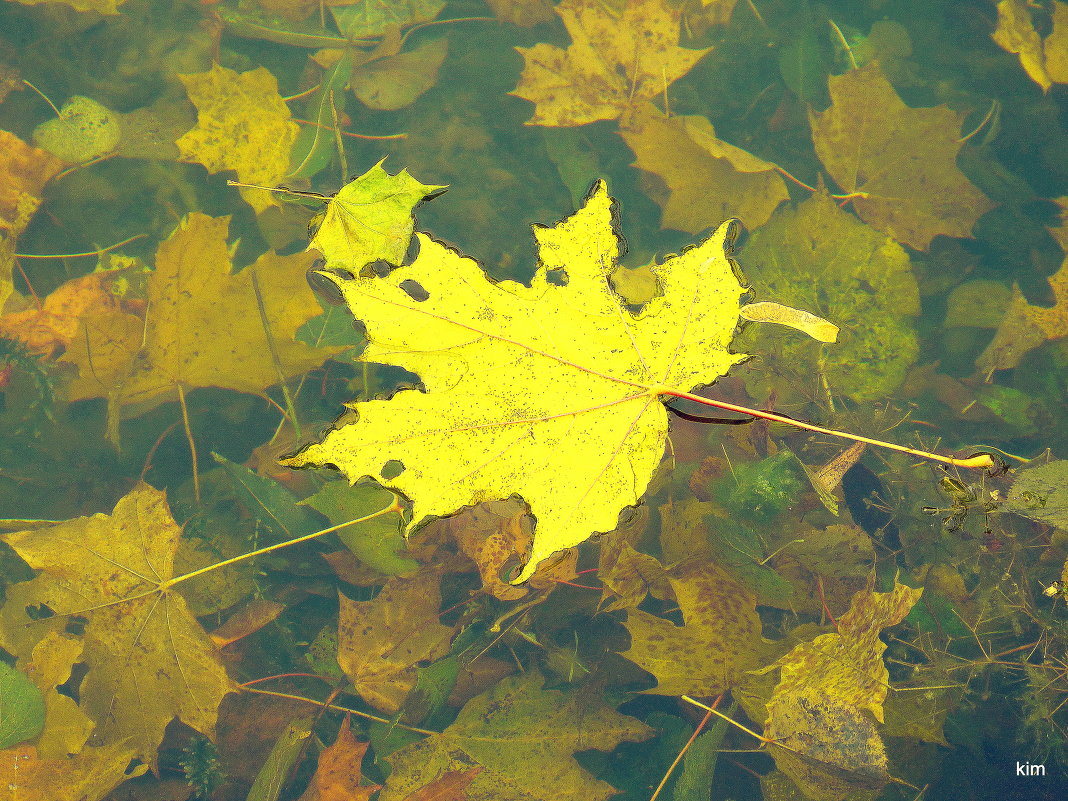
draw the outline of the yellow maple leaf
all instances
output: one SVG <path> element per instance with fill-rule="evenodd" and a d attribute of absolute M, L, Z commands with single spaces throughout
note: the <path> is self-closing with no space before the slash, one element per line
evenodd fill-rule
<path fill-rule="evenodd" d="M 359 602 L 340 596 L 338 639 L 338 663 L 352 681 L 357 692 L 370 704 L 391 714 L 397 711 L 414 685 L 417 677 L 416 663 L 422 660 L 435 660 L 447 655 L 453 629 L 438 622 L 441 600 L 439 585 L 441 575 L 428 577 L 425 573 L 412 578 L 391 578 L 372 601 Z"/>
<path fill-rule="evenodd" d="M 1053 83 L 1068 83 L 1068 4 L 1054 0 L 1052 8 L 1052 29 L 1044 40 L 1035 29 L 1031 13 L 1032 5 L 1022 0 L 1001 0 L 997 4 L 998 20 L 997 27 L 992 36 L 993 40 L 1006 51 L 1018 55 L 1023 69 L 1046 93 Z"/>
<path fill-rule="evenodd" d="M 821 635 L 797 646 L 775 664 L 781 669 L 780 678 L 769 700 L 765 736 L 780 746 L 770 749 L 779 769 L 792 778 L 809 797 L 838 801 L 856 797 L 859 791 L 880 789 L 888 780 L 885 747 L 866 711 L 880 723 L 890 678 L 882 658 L 886 646 L 879 637 L 881 630 L 901 622 L 923 591 L 897 584 L 892 592 L 878 593 L 867 590 L 855 594 L 849 611 L 838 620 L 838 632 Z"/>
<path fill-rule="evenodd" d="M 977 366 L 988 376 L 997 370 L 1016 367 L 1024 355 L 1048 340 L 1055 340 L 1068 336 L 1068 256 L 1066 256 L 1057 272 L 1047 278 L 1054 298 L 1054 305 L 1048 308 L 1032 305 L 1026 299 L 1018 285 L 1014 285 L 1012 299 L 991 341 L 976 361 Z M 1049 230 L 1064 251 L 1068 254 L 1068 197 L 1062 197 L 1055 200 L 1061 207 L 1061 225 Z"/>
<path fill-rule="evenodd" d="M 555 7 L 573 41 L 566 50 L 542 42 L 529 48 L 516 47 L 526 60 L 520 83 L 511 94 L 536 103 L 535 115 L 527 124 L 554 126 L 573 126 L 600 120 L 616 119 L 639 104 L 663 93 L 669 84 L 686 74 L 710 49 L 694 50 L 678 47 L 681 11 L 662 0 L 627 0 L 619 13 L 599 0 L 565 0 Z"/>
<path fill-rule="evenodd" d="M 992 203 L 957 169 L 955 158 L 962 145 L 959 134 L 963 116 L 945 106 L 913 109 L 905 105 L 884 76 L 876 62 L 828 80 L 832 104 L 824 113 L 810 111 L 815 149 L 825 168 L 852 198 L 853 205 L 861 219 L 899 241 L 924 251 L 937 234 L 967 238 L 976 220 L 992 207 Z"/>
<path fill-rule="evenodd" d="M 765 223 L 779 204 L 789 198 L 785 183 L 772 164 L 718 139 L 710 122 L 699 114 L 668 117 L 647 103 L 621 127 L 620 134 L 637 157 L 634 166 L 657 175 L 663 179 L 670 193 L 666 201 L 657 200 L 663 208 L 661 226 L 696 233 L 731 217 L 739 217 L 749 228 L 756 228 Z"/>
<path fill-rule="evenodd" d="M 637 503 L 664 451 L 668 416 L 659 396 L 709 384 L 746 356 L 727 350 L 738 321 L 739 301 L 745 291 L 729 255 L 739 226 L 729 221 L 700 244 L 654 267 L 662 291 L 634 315 L 611 289 L 606 277 L 615 269 L 621 244 L 614 226 L 613 201 L 600 181 L 581 210 L 553 227 L 535 227 L 541 262 L 531 285 L 490 281 L 477 263 L 420 233 L 418 258 L 383 277 L 323 273 L 336 284 L 355 317 L 365 323 L 369 343 L 361 359 L 399 366 L 419 375 L 425 391 L 404 390 L 387 399 L 356 403 L 346 423 L 283 463 L 289 466 L 334 465 L 354 481 L 367 475 L 413 501 L 412 530 L 430 518 L 447 516 L 475 503 L 521 495 L 538 521 L 529 560 L 514 582 L 526 581 L 546 557 L 616 527 L 620 510 Z"/>
<path fill-rule="evenodd" d="M 227 238 L 229 220 L 196 213 L 189 215 L 157 251 L 155 268 L 148 278 L 148 312 L 146 320 L 121 311 L 84 317 L 85 335 L 75 338 L 62 360 L 78 365 L 80 375 L 68 386 L 70 400 L 104 396 L 121 405 L 137 403 L 143 410 L 164 401 L 176 399 L 177 388 L 216 386 L 255 394 L 280 380 L 271 350 L 276 352 L 285 378 L 311 370 L 339 348 L 313 348 L 293 338 L 298 327 L 322 311 L 303 276 L 315 257 L 307 252 L 284 257 L 270 252 L 236 274 L 232 274 Z M 252 277 L 256 277 L 273 341 L 267 339 Z"/>
<path fill-rule="evenodd" d="M 126 742 L 107 746 L 87 749 L 80 754 L 69 758 L 41 758 L 34 747 L 25 745 L 0 751 L 0 784 L 5 790 L 0 796 L 5 801 L 100 801 L 125 780 L 145 773 L 148 766 L 143 764 L 126 772 L 135 753 Z"/>
<path fill-rule="evenodd" d="M 198 125 L 176 141 L 182 160 L 203 164 L 212 174 L 233 169 L 242 183 L 274 186 L 288 173 L 292 148 L 298 133 L 298 125 L 291 120 L 290 111 L 278 93 L 277 79 L 263 66 L 240 74 L 214 63 L 205 73 L 179 75 L 189 97 L 198 110 Z M 242 196 L 258 213 L 277 203 L 271 194 L 263 190 L 242 188 Z"/>
<path fill-rule="evenodd" d="M 184 598 L 164 586 L 173 575 L 173 558 L 182 534 L 167 508 L 164 493 L 141 484 L 118 502 L 112 515 L 96 514 L 33 530 L 0 535 L 39 575 L 34 579 L 9 586 L 5 605 L 0 612 L 0 644 L 20 659 L 30 659 L 36 644 L 51 631 L 63 631 L 72 613 L 87 620 L 81 639 L 85 650 L 78 659 L 90 668 L 80 687 L 80 705 L 96 725 L 96 737 L 104 744 L 126 743 L 133 755 L 154 766 L 166 726 L 176 717 L 198 731 L 212 735 L 221 698 L 233 689 L 217 650 L 189 610 Z M 34 622 L 27 612 L 43 604 L 57 615 Z"/>
<path fill-rule="evenodd" d="M 728 571 L 712 562 L 692 562 L 672 572 L 670 582 L 683 615 L 684 625 L 680 627 L 668 620 L 637 609 L 628 610 L 625 625 L 631 636 L 631 648 L 621 654 L 655 676 L 659 684 L 649 692 L 665 695 L 715 696 L 735 686 L 741 673 L 756 666 L 761 632 L 755 597 L 737 582 Z"/>

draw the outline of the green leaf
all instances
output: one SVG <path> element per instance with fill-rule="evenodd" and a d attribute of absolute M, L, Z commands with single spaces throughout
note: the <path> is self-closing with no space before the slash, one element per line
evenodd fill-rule
<path fill-rule="evenodd" d="M 354 39 L 381 36 L 391 25 L 404 26 L 433 20 L 445 5 L 444 0 L 357 0 L 350 5 L 329 7 L 338 28 L 347 38 Z"/>
<path fill-rule="evenodd" d="M 419 563 L 401 554 L 407 549 L 400 514 L 390 514 L 339 530 L 336 535 L 362 563 L 384 575 L 399 575 L 413 572 L 419 568 Z M 301 502 L 325 515 L 333 526 L 366 516 L 389 505 L 393 499 L 393 493 L 372 484 L 349 485 L 346 481 L 328 482 L 319 492 Z"/>
<path fill-rule="evenodd" d="M 255 779 L 247 797 L 247 801 L 276 801 L 289 778 L 295 763 L 312 731 L 313 718 L 305 717 L 291 722 L 279 737 Z"/>
<path fill-rule="evenodd" d="M 265 476 L 261 476 L 244 466 L 230 461 L 213 451 L 212 456 L 228 476 L 238 499 L 269 533 L 276 540 L 290 539 L 309 534 L 321 528 L 319 519 L 313 512 L 299 505 L 295 496 L 279 483 Z"/>
<path fill-rule="evenodd" d="M 0 661 L 0 750 L 38 736 L 44 728 L 45 716 L 45 707 L 43 697 L 40 691 L 27 676 L 15 668 Z"/>
<path fill-rule="evenodd" d="M 353 273 L 374 260 L 383 260 L 392 265 L 400 265 L 404 260 L 414 228 L 413 210 L 421 201 L 446 187 L 435 185 L 423 185 L 404 170 L 392 177 L 381 166 L 381 161 L 364 174 L 347 184 L 329 200 L 321 223 L 311 239 L 309 249 L 318 249 L 326 259 L 328 269 L 336 266 Z"/>
<path fill-rule="evenodd" d="M 721 719 L 716 719 L 716 723 L 698 737 L 687 751 L 683 761 L 682 770 L 674 788 L 673 801 L 710 801 L 712 781 L 718 759 L 718 753 L 727 729 L 727 722 Z M 725 714 L 731 718 L 737 705 L 733 703 Z"/>
<path fill-rule="evenodd" d="M 1009 490 L 1007 501 L 1007 508 L 1016 513 L 1064 530 L 1068 530 L 1068 460 L 1056 460 L 1045 465 L 1028 469 L 1021 472 Z"/>

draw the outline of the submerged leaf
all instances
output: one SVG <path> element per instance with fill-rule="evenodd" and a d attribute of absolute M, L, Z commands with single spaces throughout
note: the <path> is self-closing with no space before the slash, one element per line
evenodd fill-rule
<path fill-rule="evenodd" d="M 795 208 L 783 207 L 765 225 L 755 231 L 746 247 L 747 271 L 758 296 L 817 313 L 842 327 L 837 343 L 823 347 L 797 335 L 761 326 L 744 331 L 743 340 L 755 352 L 771 354 L 775 371 L 800 383 L 811 382 L 817 365 L 821 365 L 832 391 L 861 402 L 885 397 L 899 385 L 918 354 L 918 343 L 909 318 L 919 312 L 919 291 L 907 253 L 900 246 L 839 208 L 827 192 L 818 192 Z M 750 380 L 765 381 L 762 374 Z M 767 392 L 750 390 L 756 396 Z"/>
<path fill-rule="evenodd" d="M 86 619 L 81 660 L 90 667 L 80 689 L 81 704 L 97 725 L 96 734 L 105 743 L 127 742 L 134 754 L 150 765 L 156 765 L 156 752 L 166 727 L 175 716 L 196 730 L 212 735 L 221 698 L 233 689 L 218 652 L 192 614 L 182 596 L 158 585 L 173 576 L 172 564 L 182 531 L 170 515 L 163 493 L 142 484 L 118 502 L 112 514 L 79 518 L 44 528 L 2 535 L 2 539 L 40 573 L 35 579 L 10 586 L 0 618 L 0 646 L 26 660 L 39 640 L 51 630 L 62 631 L 71 613 Z M 58 616 L 32 624 L 27 610 L 43 604 Z"/>
<path fill-rule="evenodd" d="M 624 741 L 645 741 L 655 732 L 637 719 L 618 713 L 590 690 L 564 692 L 542 689 L 543 679 L 534 669 L 519 676 L 502 679 L 494 688 L 468 702 L 455 720 L 445 731 L 408 746 L 387 757 L 392 769 L 380 801 L 401 801 L 446 771 L 465 771 L 482 767 L 466 790 L 469 801 L 606 801 L 617 792 L 612 786 L 594 777 L 574 759 L 575 752 L 593 749 L 608 751 Z"/>
<path fill-rule="evenodd" d="M 709 50 L 692 50 L 679 47 L 681 12 L 663 0 L 625 0 L 620 12 L 598 0 L 565 0 L 555 8 L 572 40 L 567 50 L 541 42 L 529 48 L 516 47 L 526 61 L 520 82 L 512 94 L 535 103 L 535 114 L 528 125 L 569 126 L 616 118 L 664 92 L 669 84 L 686 74 Z"/>
<path fill-rule="evenodd" d="M 968 237 L 975 221 L 993 206 L 956 166 L 956 156 L 962 145 L 959 134 L 963 115 L 944 106 L 914 109 L 905 105 L 881 71 L 877 62 L 829 79 L 832 105 L 825 113 L 810 112 L 815 150 L 827 170 L 847 193 L 854 194 L 853 205 L 861 219 L 903 243 L 924 251 L 936 235 Z"/>
<path fill-rule="evenodd" d="M 176 141 L 183 160 L 202 164 L 212 173 L 233 169 L 241 182 L 272 187 L 288 173 L 292 147 L 298 133 L 298 126 L 291 119 L 290 111 L 278 93 L 277 79 L 264 66 L 240 74 L 214 63 L 207 72 L 178 76 L 186 87 L 187 94 L 198 110 L 198 125 Z M 278 203 L 269 192 L 260 189 L 241 189 L 242 196 L 258 213 Z"/>

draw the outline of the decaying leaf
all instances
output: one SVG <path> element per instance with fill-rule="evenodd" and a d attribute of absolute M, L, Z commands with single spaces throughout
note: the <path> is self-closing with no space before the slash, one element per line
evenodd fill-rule
<path fill-rule="evenodd" d="M 284 463 L 289 466 L 334 465 L 353 481 L 368 476 L 414 501 L 410 531 L 430 517 L 444 517 L 474 503 L 520 495 L 538 522 L 530 558 L 515 581 L 524 582 L 548 556 L 616 526 L 620 510 L 637 502 L 663 452 L 667 428 L 666 412 L 658 399 L 665 386 L 685 390 L 709 383 L 745 356 L 728 352 L 743 290 L 729 256 L 737 226 L 728 222 L 702 243 L 654 268 L 663 290 L 636 315 L 628 311 L 605 279 L 619 259 L 619 238 L 613 227 L 613 201 L 599 182 L 583 209 L 554 227 L 536 227 L 541 263 L 530 287 L 507 281 L 491 283 L 477 263 L 420 234 L 418 259 L 383 276 L 347 277 L 328 272 L 355 316 L 365 324 L 369 343 L 361 359 L 400 366 L 419 375 L 424 391 L 402 390 L 389 399 L 355 403 L 346 423 Z"/>
<path fill-rule="evenodd" d="M 349 84 L 357 98 L 369 108 L 393 111 L 407 106 L 436 84 L 439 70 L 447 54 L 448 42 L 444 37 L 428 41 L 411 50 L 390 55 L 358 66 L 353 70 Z"/>
<path fill-rule="evenodd" d="M 339 29 L 346 38 L 353 39 L 374 37 L 382 35 L 391 27 L 402 27 L 432 20 L 437 16 L 445 5 L 445 0 L 328 0 L 327 5 L 333 15 Z"/>
<path fill-rule="evenodd" d="M 241 182 L 272 187 L 288 173 L 292 148 L 298 133 L 298 126 L 291 119 L 290 111 L 278 93 L 277 79 L 263 66 L 240 74 L 214 63 L 209 71 L 179 76 L 189 97 L 198 110 L 198 125 L 176 141 L 183 160 L 203 164 L 211 174 L 233 169 Z M 242 188 L 242 196 L 259 213 L 278 202 L 273 195 L 265 190 Z"/>
<path fill-rule="evenodd" d="M 423 787 L 413 792 L 403 801 L 468 801 L 467 787 L 483 769 L 477 766 L 465 771 L 446 771 Z"/>
<path fill-rule="evenodd" d="M 774 165 L 717 138 L 710 122 L 700 115 L 666 116 L 650 104 L 646 104 L 627 120 L 620 134 L 637 157 L 634 165 L 663 179 L 670 194 L 661 204 L 663 208 L 662 227 L 697 233 L 731 217 L 738 217 L 751 229 L 763 225 L 779 204 L 789 198 L 783 178 L 776 172 Z"/>
<path fill-rule="evenodd" d="M 905 105 L 875 62 L 866 66 L 829 79 L 832 106 L 824 112 L 810 112 L 815 150 L 824 166 L 844 190 L 854 196 L 851 201 L 861 219 L 900 242 L 924 251 L 936 235 L 968 237 L 975 221 L 993 206 L 956 166 L 956 155 L 962 146 L 960 129 L 963 115 L 944 106 L 914 109 Z"/>
<path fill-rule="evenodd" d="M 70 98 L 60 109 L 58 118 L 48 120 L 38 125 L 33 134 L 34 144 L 65 162 L 74 164 L 86 162 L 113 151 L 120 141 L 122 134 L 119 115 L 91 98 L 80 96 Z"/>
<path fill-rule="evenodd" d="M 82 320 L 86 333 L 75 338 L 62 360 L 78 365 L 80 376 L 69 385 L 70 400 L 105 396 L 120 405 L 138 404 L 140 412 L 167 400 L 177 400 L 177 387 L 217 386 L 255 394 L 280 380 L 260 312 L 253 281 L 256 276 L 275 350 L 285 377 L 295 376 L 316 366 L 339 348 L 313 348 L 293 338 L 298 327 L 322 311 L 303 276 L 314 258 L 307 253 L 281 257 L 269 251 L 236 275 L 231 273 L 231 258 L 227 241 L 229 217 L 213 218 L 196 212 L 187 217 L 157 251 L 155 268 L 148 279 L 148 307 L 147 320 L 121 311 L 90 315 Z"/>
<path fill-rule="evenodd" d="M 4 788 L 1 798 L 7 801 L 100 801 L 125 780 L 145 773 L 149 766 L 142 764 L 126 772 L 136 754 L 128 743 L 120 742 L 111 745 L 87 749 L 71 758 L 40 758 L 34 746 L 21 746 L 0 752 L 0 787 Z"/>
<path fill-rule="evenodd" d="M 141 484 L 118 502 L 112 515 L 97 514 L 38 529 L 1 535 L 4 541 L 41 574 L 32 580 L 10 586 L 0 617 L 0 645 L 21 659 L 30 659 L 35 645 L 51 631 L 62 632 L 71 614 L 87 619 L 83 636 L 84 651 L 78 658 L 90 667 L 80 689 L 81 707 L 96 724 L 97 742 L 123 746 L 128 752 L 154 767 L 165 728 L 175 716 L 196 730 L 212 735 L 221 698 L 233 689 L 217 651 L 179 594 L 159 586 L 173 576 L 172 562 L 182 531 L 172 518 L 163 493 Z M 43 604 L 57 615 L 34 623 L 28 612 Z"/>
<path fill-rule="evenodd" d="M 901 622 L 923 591 L 898 584 L 891 593 L 876 593 L 869 590 L 856 593 L 849 611 L 838 620 L 838 633 L 825 634 L 797 646 L 775 664 L 781 668 L 780 679 L 769 700 L 765 736 L 784 748 L 772 746 L 770 751 L 779 769 L 789 776 L 810 798 L 834 801 L 866 797 L 863 793 L 880 789 L 888 781 L 886 752 L 873 721 L 883 721 L 882 703 L 886 697 L 889 675 L 881 657 L 887 646 L 878 637 L 882 629 Z"/>
<path fill-rule="evenodd" d="M 112 289 L 114 282 L 120 279 L 124 271 L 120 268 L 93 272 L 81 277 L 70 279 L 48 295 L 40 306 L 9 313 L 0 317 L 0 335 L 20 340 L 34 353 L 50 356 L 69 345 L 77 334 L 82 319 L 91 309 L 95 314 L 120 311 L 120 298 Z"/>
<path fill-rule="evenodd" d="M 601 120 L 615 119 L 665 91 L 666 87 L 685 74 L 709 51 L 679 48 L 681 11 L 663 0 L 626 0 L 618 12 L 609 4 L 594 0 L 565 0 L 555 7 L 573 41 L 566 50 L 542 42 L 529 48 L 517 47 L 526 61 L 520 82 L 512 94 L 535 103 L 535 113 L 528 125 L 573 126 Z"/>
<path fill-rule="evenodd" d="M 747 274 L 759 296 L 802 309 L 808 309 L 836 322 L 842 330 L 835 346 L 818 347 L 810 339 L 764 325 L 745 330 L 741 338 L 746 347 L 770 357 L 775 371 L 801 382 L 811 382 L 815 366 L 820 365 L 832 390 L 862 402 L 887 396 L 901 383 L 918 353 L 918 343 L 909 318 L 919 313 L 919 289 L 906 251 L 894 242 L 841 209 L 824 190 L 794 207 L 782 207 L 766 225 L 754 231 L 745 250 Z M 767 388 L 750 389 L 754 396 L 767 395 Z M 765 374 L 751 376 L 754 381 L 768 380 Z"/>
<path fill-rule="evenodd" d="M 554 19 L 553 6 L 551 0 L 486 0 L 487 4 L 493 11 L 496 17 L 502 22 L 510 23 L 522 27 L 531 27 L 540 23 L 549 22 Z"/>
<path fill-rule="evenodd" d="M 338 634 L 338 662 L 362 698 L 375 707 L 391 713 L 396 712 L 417 681 L 416 662 L 441 658 L 447 653 L 453 630 L 438 621 L 441 602 L 439 585 L 440 577 L 423 573 L 412 578 L 391 578 L 373 600 L 358 602 L 341 595 Z"/>
<path fill-rule="evenodd" d="M 1054 306 L 1047 308 L 1029 304 L 1018 286 L 1014 285 L 1011 301 L 993 338 L 975 363 L 987 376 L 1000 369 L 1009 369 L 1017 366 L 1025 354 L 1047 341 L 1059 339 L 1068 336 L 1068 256 L 1066 256 L 1057 272 L 1050 276 L 1048 280 L 1054 299 Z M 1068 254 L 1068 196 L 1055 200 L 1061 207 L 1061 225 L 1049 231 Z"/>
<path fill-rule="evenodd" d="M 680 627 L 667 620 L 637 609 L 629 609 L 625 624 L 631 636 L 631 648 L 621 654 L 655 676 L 659 683 L 649 692 L 665 695 L 682 695 L 715 696 L 732 688 L 742 673 L 756 666 L 762 625 L 756 611 L 756 599 L 724 569 L 712 562 L 692 561 L 670 572 L 669 578 L 684 619 L 684 625 Z"/>
<path fill-rule="evenodd" d="M 565 692 L 542 689 L 543 679 L 534 669 L 519 676 L 504 679 L 487 692 L 469 701 L 445 731 L 403 748 L 387 758 L 393 767 L 380 801 L 402 801 L 447 771 L 468 771 L 477 767 L 483 768 L 466 789 L 468 801 L 606 801 L 617 791 L 582 768 L 573 756 L 576 751 L 594 749 L 609 751 L 624 741 L 644 741 L 655 733 L 648 726 L 609 707 L 595 692 L 576 690 Z"/>
<path fill-rule="evenodd" d="M 381 787 L 375 784 L 361 784 L 361 764 L 369 743 L 359 743 L 351 731 L 347 717 L 341 727 L 334 743 L 323 750 L 319 756 L 317 768 L 308 786 L 298 801 L 365 801 Z"/>
<path fill-rule="evenodd" d="M 63 168 L 62 162 L 46 151 L 31 147 L 11 133 L 0 129 L 0 213 L 0 310 L 13 292 L 12 274 L 16 240 L 29 224 L 40 203 L 45 184 Z"/>
<path fill-rule="evenodd" d="M 1044 39 L 1036 32 L 1031 14 L 1031 4 L 1022 0 L 1001 0 L 997 4 L 997 27 L 992 36 L 994 41 L 1007 52 L 1017 54 L 1024 70 L 1046 93 L 1054 83 L 1068 83 L 1068 4 L 1054 0 L 1052 4 L 1052 30 Z"/>

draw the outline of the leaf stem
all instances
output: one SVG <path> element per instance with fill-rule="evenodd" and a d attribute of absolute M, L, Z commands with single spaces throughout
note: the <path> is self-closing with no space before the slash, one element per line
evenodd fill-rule
<path fill-rule="evenodd" d="M 215 563 L 188 573 L 165 580 L 159 584 L 159 590 L 165 590 L 179 583 L 211 571 L 251 558 L 314 539 L 328 533 L 336 531 L 351 525 L 368 521 L 395 511 L 401 511 L 399 501 L 395 498 L 390 506 L 360 518 L 348 521 L 302 536 L 268 546 Z"/>
<path fill-rule="evenodd" d="M 437 735 L 439 732 L 406 725 L 396 721 L 380 717 L 358 710 L 330 703 L 324 703 L 298 695 L 252 688 L 246 685 L 238 685 L 238 688 L 242 691 L 280 698 L 305 702 L 314 705 L 350 714 L 377 722 L 388 724 L 395 727 L 426 735 Z"/>
<path fill-rule="evenodd" d="M 254 267 L 249 267 L 252 286 L 261 323 L 283 395 L 290 420 L 298 440 L 302 438 L 302 432 L 292 395 L 289 389 L 280 358 L 271 326 L 268 318 L 262 293 L 258 279 L 258 274 Z"/>
<path fill-rule="evenodd" d="M 658 394 L 667 395 L 693 401 L 704 405 L 735 412 L 815 432 L 860 442 L 959 467 L 985 469 L 996 467 L 995 462 L 989 454 L 979 454 L 963 459 L 945 456 L 889 442 L 819 426 L 767 411 L 754 409 L 667 388 L 657 388 Z"/>
<path fill-rule="evenodd" d="M 91 251 L 76 253 L 54 254 L 24 254 L 18 253 L 14 254 L 15 258 L 26 259 L 37 259 L 70 258 L 99 256 L 121 247 L 129 243 L 146 237 L 147 234 L 141 233 L 106 247 Z"/>
<path fill-rule="evenodd" d="M 201 502 L 201 496 L 198 465 L 198 456 L 191 428 L 184 389 L 181 383 L 176 383 L 180 406 L 183 424 L 191 455 L 193 484 L 195 502 L 199 506 Z"/>

